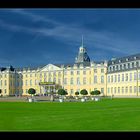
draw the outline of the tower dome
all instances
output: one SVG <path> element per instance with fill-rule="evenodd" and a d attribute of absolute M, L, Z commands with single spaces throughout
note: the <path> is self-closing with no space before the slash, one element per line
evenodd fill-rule
<path fill-rule="evenodd" d="M 87 65 L 85 66 L 90 65 L 90 59 L 88 55 L 85 47 L 84 48 L 83 39 L 83 35 L 82 38 L 82 43 L 79 49 L 78 55 L 75 59 L 75 63 L 78 64 L 83 64 L 84 66 Z"/>

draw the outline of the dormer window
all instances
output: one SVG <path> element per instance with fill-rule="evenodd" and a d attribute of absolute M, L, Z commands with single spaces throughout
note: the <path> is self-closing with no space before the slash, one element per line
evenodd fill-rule
<path fill-rule="evenodd" d="M 119 60 L 119 63 L 121 63 L 121 60 Z"/>
<path fill-rule="evenodd" d="M 114 64 L 113 60 L 112 63 L 113 64 Z"/>
<path fill-rule="evenodd" d="M 135 61 L 137 57 L 134 57 L 134 59 Z"/>
<path fill-rule="evenodd" d="M 128 61 L 128 58 L 126 58 L 126 61 Z"/>

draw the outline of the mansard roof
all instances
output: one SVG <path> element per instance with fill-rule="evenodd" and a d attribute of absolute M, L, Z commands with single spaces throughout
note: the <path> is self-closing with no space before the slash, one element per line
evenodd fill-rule
<path fill-rule="evenodd" d="M 139 53 L 137 54 L 136 54 L 128 56 L 117 58 L 112 59 L 114 60 L 109 60 L 108 62 L 108 66 L 111 65 L 117 64 L 130 62 L 133 61 L 140 60 L 140 53 Z"/>

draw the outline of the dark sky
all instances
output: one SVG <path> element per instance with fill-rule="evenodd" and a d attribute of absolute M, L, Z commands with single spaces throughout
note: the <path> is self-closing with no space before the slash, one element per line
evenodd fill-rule
<path fill-rule="evenodd" d="M 118 57 L 125 56 L 137 53 L 140 53 L 140 10 L 136 9 L 1 9 L 0 12 L 0 66 L 7 66 L 12 65 L 15 67 L 38 66 L 44 64 L 52 63 L 54 64 L 73 63 L 78 52 L 78 50 L 81 44 L 81 40 L 82 34 L 84 37 L 84 44 L 90 57 L 92 61 L 98 61 L 111 59 L 113 57 Z"/>

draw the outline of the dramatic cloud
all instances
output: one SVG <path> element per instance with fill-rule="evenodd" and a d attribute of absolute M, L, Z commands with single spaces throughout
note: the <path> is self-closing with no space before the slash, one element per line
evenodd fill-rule
<path fill-rule="evenodd" d="M 83 23 L 79 22 L 79 23 L 74 21 L 74 19 L 72 23 L 65 23 L 64 20 L 59 21 L 55 19 L 55 20 L 50 18 L 52 17 L 46 14 L 44 15 L 40 15 L 40 13 L 36 14 L 31 10 L 16 9 L 13 9 L 9 10 L 9 13 L 17 14 L 26 18 L 30 21 L 33 22 L 32 27 L 27 24 L 24 26 L 17 23 L 8 22 L 3 19 L 0 19 L 0 27 L 6 30 L 8 30 L 12 32 L 25 33 L 30 35 L 34 35 L 34 38 L 31 39 L 31 42 L 38 40 L 41 38 L 52 38 L 60 42 L 64 42 L 68 47 L 71 46 L 69 49 L 73 52 L 75 53 L 77 50 L 77 46 L 79 46 L 81 41 L 81 37 L 83 33 L 84 37 L 84 43 L 86 46 L 88 50 L 90 50 L 89 54 L 90 54 L 92 58 L 101 56 L 103 57 L 100 58 L 106 58 L 102 55 L 112 55 L 117 57 L 118 53 L 120 56 L 132 54 L 138 52 L 139 52 L 139 45 L 140 41 L 138 40 L 134 42 L 135 41 L 131 41 L 128 39 L 122 37 L 124 36 L 117 36 L 115 32 L 106 30 L 93 30 L 95 29 L 90 30 L 89 27 L 86 27 L 83 20 Z M 51 60 L 51 56 L 47 57 L 50 53 L 44 53 L 43 57 L 46 59 Z M 47 25 L 45 26 L 34 26 L 37 22 L 41 22 L 45 24 Z M 55 27 L 51 28 L 47 28 L 48 23 L 53 25 Z M 102 22 L 102 19 L 97 19 L 98 22 Z M 92 20 L 91 24 L 94 21 Z M 60 61 L 61 63 L 61 60 L 57 60 Z M 94 23 L 96 22 L 95 20 Z"/>

